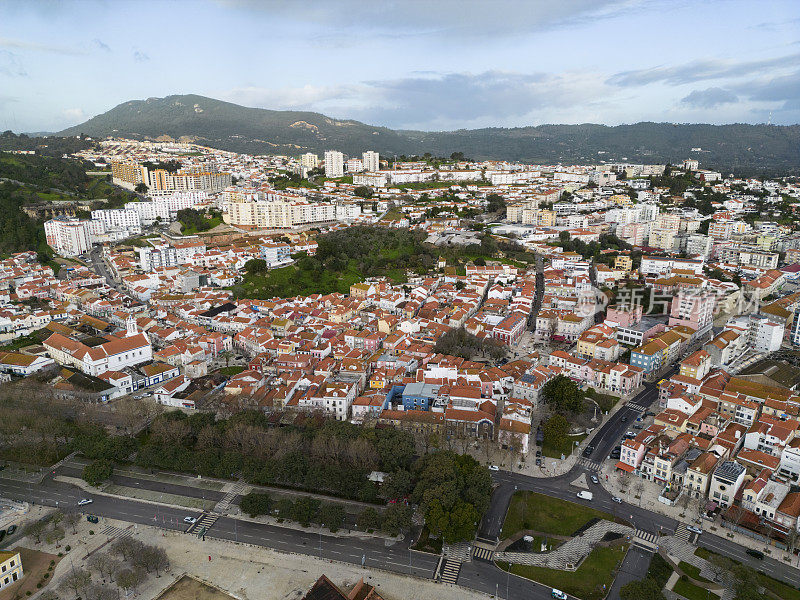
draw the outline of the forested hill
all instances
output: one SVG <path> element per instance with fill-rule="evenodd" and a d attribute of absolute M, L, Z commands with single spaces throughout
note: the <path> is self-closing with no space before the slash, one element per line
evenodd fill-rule
<path fill-rule="evenodd" d="M 126 102 L 77 126 L 62 131 L 58 135 L 120 136 L 138 139 L 181 139 L 237 152 L 299 154 L 307 151 L 320 152 L 334 148 L 355 156 L 367 149 L 374 149 L 385 155 L 420 155 L 427 152 L 440 157 L 459 151 L 474 159 L 504 159 L 546 164 L 565 163 L 591 164 L 603 161 L 619 161 L 643 163 L 674 163 L 690 157 L 698 159 L 704 167 L 743 175 L 800 173 L 800 125 L 782 126 L 734 124 L 730 125 L 639 123 L 612 127 L 594 124 L 501 128 L 432 132 L 393 130 L 350 120 L 334 119 L 318 113 L 250 108 L 197 95 L 180 95 Z"/>

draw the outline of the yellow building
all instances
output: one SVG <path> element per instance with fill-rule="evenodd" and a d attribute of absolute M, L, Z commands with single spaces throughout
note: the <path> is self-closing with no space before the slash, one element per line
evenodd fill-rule
<path fill-rule="evenodd" d="M 616 257 L 614 264 L 614 270 L 620 270 L 630 272 L 633 267 L 633 263 L 631 257 L 625 255 L 621 255 Z"/>
<path fill-rule="evenodd" d="M 0 590 L 12 584 L 23 577 L 23 570 L 21 558 L 19 552 L 9 551 L 0 551 Z"/>

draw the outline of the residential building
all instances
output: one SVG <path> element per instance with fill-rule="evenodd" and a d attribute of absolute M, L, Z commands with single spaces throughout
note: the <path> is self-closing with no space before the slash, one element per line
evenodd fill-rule
<path fill-rule="evenodd" d="M 374 151 L 365 151 L 362 156 L 363 169 L 368 172 L 375 172 L 379 171 L 380 167 L 380 160 L 379 153 Z"/>
<path fill-rule="evenodd" d="M 12 584 L 22 578 L 24 574 L 23 567 L 19 551 L 0 551 L 0 590 Z"/>
<path fill-rule="evenodd" d="M 746 473 L 746 469 L 740 464 L 731 460 L 727 460 L 720 463 L 714 470 L 709 486 L 708 497 L 724 508 L 731 506 L 740 488 L 744 482 Z"/>
<path fill-rule="evenodd" d="M 326 178 L 336 178 L 344 176 L 344 156 L 342 152 L 336 151 L 326 151 L 324 154 L 324 169 Z"/>

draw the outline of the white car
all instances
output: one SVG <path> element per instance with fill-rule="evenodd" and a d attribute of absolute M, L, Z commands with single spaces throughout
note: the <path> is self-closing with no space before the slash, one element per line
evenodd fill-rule
<path fill-rule="evenodd" d="M 621 504 L 622 503 L 622 499 L 619 497 L 614 496 L 613 498 L 612 496 L 612 501 L 616 503 Z"/>
<path fill-rule="evenodd" d="M 568 597 L 566 593 L 560 590 L 553 588 L 551 592 L 551 597 L 556 599 L 559 600 L 568 600 Z"/>
<path fill-rule="evenodd" d="M 690 525 L 686 527 L 688 531 L 699 535 L 703 533 L 703 530 L 697 527 Z"/>
<path fill-rule="evenodd" d="M 498 466 L 494 465 L 489 465 L 488 468 L 491 471 L 495 471 L 495 472 L 500 470 Z"/>
<path fill-rule="evenodd" d="M 184 518 L 184 522 L 190 524 L 195 524 L 197 521 L 197 519 L 193 517 L 189 516 L 188 516 Z"/>
<path fill-rule="evenodd" d="M 78 506 L 82 506 L 87 505 L 92 503 L 94 501 L 91 499 L 85 498 L 78 501 Z"/>

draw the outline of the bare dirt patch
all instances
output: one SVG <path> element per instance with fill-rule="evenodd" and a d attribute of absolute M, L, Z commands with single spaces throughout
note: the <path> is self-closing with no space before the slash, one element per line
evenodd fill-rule
<path fill-rule="evenodd" d="M 52 578 L 55 567 L 61 559 L 56 555 L 21 547 L 16 547 L 12 551 L 20 553 L 24 575 L 20 580 L 0 591 L 0 600 L 6 600 L 23 599 L 28 597 L 27 591 L 33 594 L 47 586 Z M 36 586 L 41 582 L 41 588 Z M 54 562 L 51 569 L 51 560 Z"/>
<path fill-rule="evenodd" d="M 234 597 L 226 593 L 219 589 L 206 584 L 188 575 L 183 575 L 169 587 L 160 594 L 155 600 L 235 600 Z"/>

